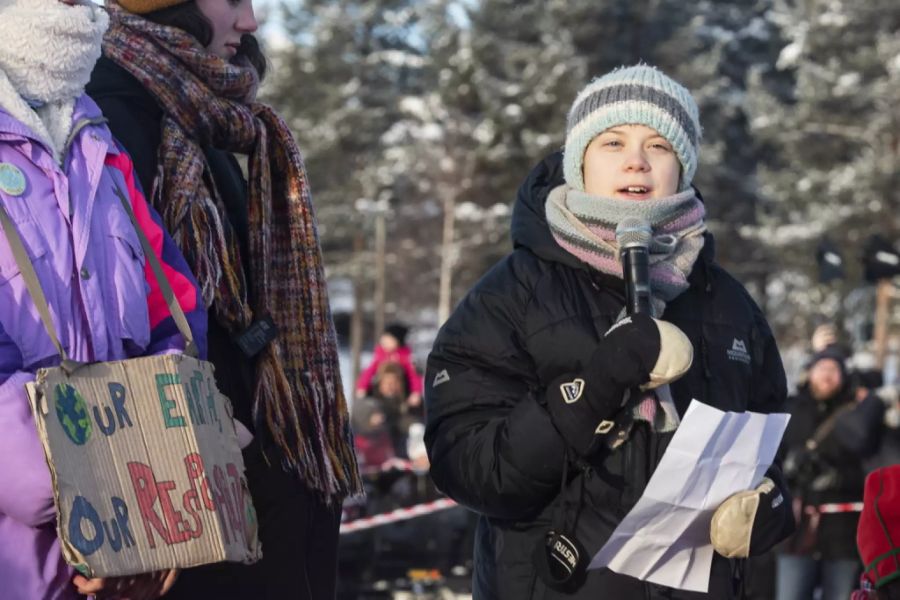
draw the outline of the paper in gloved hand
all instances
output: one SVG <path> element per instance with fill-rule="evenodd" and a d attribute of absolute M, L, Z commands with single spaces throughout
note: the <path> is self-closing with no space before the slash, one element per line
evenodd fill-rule
<path fill-rule="evenodd" d="M 770 414 L 724 412 L 694 400 L 689 407 L 640 499 L 615 530 L 609 540 L 591 561 L 589 569 L 608 567 L 615 572 L 669 587 L 704 593 L 708 590 L 713 552 L 710 536 L 710 521 L 717 507 L 732 494 L 757 487 L 772 462 L 790 416 L 782 413 Z"/>

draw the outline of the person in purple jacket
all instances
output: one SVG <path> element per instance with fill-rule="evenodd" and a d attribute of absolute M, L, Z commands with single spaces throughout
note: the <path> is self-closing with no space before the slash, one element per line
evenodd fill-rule
<path fill-rule="evenodd" d="M 51 319 L 70 358 L 86 363 L 181 351 L 185 347 L 145 258 L 137 233 L 121 202 L 120 195 L 130 202 L 141 228 L 161 260 L 179 303 L 185 312 L 202 356 L 206 350 L 206 316 L 197 285 L 185 262 L 143 196 L 128 155 L 114 141 L 97 106 L 82 92 L 101 50 L 101 41 L 108 24 L 108 14 L 88 0 L 0 0 L 0 203 L 22 240 L 48 302 Z M 80 594 L 93 594 L 100 598 L 156 598 L 171 585 L 175 572 L 154 573 L 125 578 L 89 580 L 74 573 L 63 560 L 57 538 L 51 478 L 23 387 L 39 368 L 57 365 L 61 360 L 40 319 L 5 234 L 0 229 L 0 582 L 0 597 L 25 600 L 78 598 Z"/>

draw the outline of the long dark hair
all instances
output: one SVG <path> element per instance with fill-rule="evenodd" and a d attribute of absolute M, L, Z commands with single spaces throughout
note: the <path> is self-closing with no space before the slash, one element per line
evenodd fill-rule
<path fill-rule="evenodd" d="M 176 27 L 186 32 L 194 37 L 205 47 L 211 43 L 213 38 L 212 25 L 197 6 L 195 0 L 188 1 L 171 7 L 147 13 L 144 18 L 161 25 Z M 237 55 L 244 55 L 258 72 L 260 81 L 264 78 L 267 68 L 267 61 L 258 41 L 253 35 L 243 34 Z"/>

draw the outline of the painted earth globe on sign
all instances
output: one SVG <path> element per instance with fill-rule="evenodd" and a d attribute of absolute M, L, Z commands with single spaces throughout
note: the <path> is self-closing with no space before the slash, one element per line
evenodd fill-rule
<path fill-rule="evenodd" d="M 63 429 L 72 442 L 79 446 L 87 442 L 91 434 L 91 424 L 86 403 L 81 394 L 73 386 L 66 384 L 58 384 L 55 389 L 55 403 L 57 416 Z"/>

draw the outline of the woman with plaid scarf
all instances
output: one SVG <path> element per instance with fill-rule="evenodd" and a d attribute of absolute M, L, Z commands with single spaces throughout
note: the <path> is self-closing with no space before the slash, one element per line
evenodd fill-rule
<path fill-rule="evenodd" d="M 257 28 L 251 0 L 106 0 L 111 23 L 88 92 L 101 107 L 112 129 L 132 156 L 141 182 L 199 281 L 209 312 L 209 360 L 215 365 L 219 389 L 233 401 L 235 418 L 253 434 L 244 451 L 248 480 L 259 517 L 263 559 L 256 565 L 219 564 L 183 572 L 170 595 L 175 598 L 329 598 L 335 595 L 337 541 L 342 499 L 361 490 L 338 365 L 336 339 L 329 307 L 315 217 L 302 157 L 284 121 L 269 107 L 254 100 L 266 63 L 252 34 Z M 243 174 L 234 154 L 247 156 L 247 177 Z"/>

